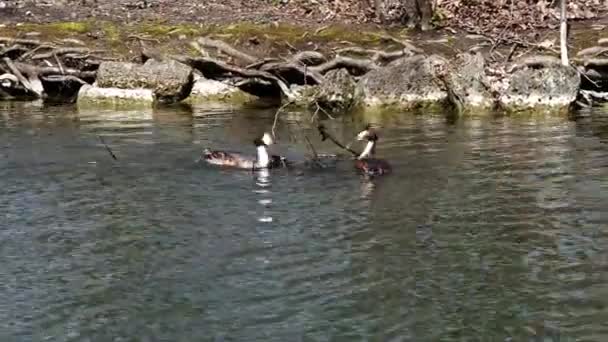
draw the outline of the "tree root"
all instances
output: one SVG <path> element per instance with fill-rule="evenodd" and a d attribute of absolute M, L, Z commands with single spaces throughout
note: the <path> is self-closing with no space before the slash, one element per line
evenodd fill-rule
<path fill-rule="evenodd" d="M 26 78 L 21 72 L 21 71 L 10 59 L 5 57 L 3 60 L 11 72 L 17 79 L 22 86 L 29 92 L 33 94 L 37 97 L 41 97 L 42 95 L 41 91 L 35 88 L 31 82 L 31 75 L 30 79 Z"/>
<path fill-rule="evenodd" d="M 255 57 L 240 51 L 228 44 L 222 41 L 210 39 L 205 37 L 202 37 L 197 40 L 197 43 L 204 47 L 214 48 L 223 53 L 236 59 L 248 64 L 255 63 L 259 59 Z"/>
<path fill-rule="evenodd" d="M 58 56 L 72 54 L 87 54 L 102 53 L 106 51 L 102 50 L 91 50 L 87 48 L 77 47 L 70 47 L 66 48 L 57 48 L 45 53 L 33 55 L 29 58 L 32 60 L 46 59 L 51 58 L 54 56 Z"/>
<path fill-rule="evenodd" d="M 513 72 L 527 67 L 532 68 L 538 68 L 549 67 L 558 65 L 562 65 L 560 59 L 554 56 L 545 55 L 547 56 L 540 55 L 535 56 L 526 57 L 515 63 L 509 68 L 507 70 L 508 74 Z"/>
<path fill-rule="evenodd" d="M 372 55 L 371 60 L 374 62 L 388 62 L 404 57 L 410 57 L 414 55 L 412 51 L 408 49 L 404 49 L 395 51 L 388 52 L 380 50 L 370 49 L 365 49 L 358 47 L 349 47 L 336 50 L 337 54 L 344 54 L 349 53 L 361 55 Z"/>
<path fill-rule="evenodd" d="M 346 57 L 338 56 L 332 60 L 317 66 L 311 67 L 310 70 L 323 74 L 331 70 L 341 68 L 353 69 L 357 71 L 357 74 L 364 74 L 379 67 L 372 61 L 368 59 L 358 59 Z"/>
<path fill-rule="evenodd" d="M 247 69 L 232 65 L 216 59 L 208 57 L 199 57 L 173 56 L 173 58 L 179 62 L 186 64 L 200 71 L 205 77 L 213 79 L 222 78 L 234 78 L 235 75 L 240 78 L 259 79 L 269 82 L 279 87 L 283 95 L 290 101 L 295 99 L 295 96 L 284 81 L 266 71 Z"/>
<path fill-rule="evenodd" d="M 327 59 L 322 53 L 315 51 L 301 51 L 292 56 L 289 61 L 292 63 L 302 64 L 308 66 L 315 66 L 323 63 L 327 61 Z"/>
<path fill-rule="evenodd" d="M 81 79 L 90 79 L 96 77 L 97 71 L 83 71 L 75 69 L 70 68 L 66 68 L 62 69 L 58 67 L 48 67 L 36 66 L 24 63 L 16 62 L 14 64 L 16 68 L 22 72 L 30 74 L 34 74 L 40 76 L 60 75 L 71 76 L 77 77 Z"/>
<path fill-rule="evenodd" d="M 319 73 L 313 70 L 313 67 L 302 66 L 295 63 L 280 63 L 269 63 L 262 66 L 260 70 L 268 72 L 284 80 L 290 84 L 307 85 L 305 84 L 316 85 L 323 83 L 323 76 Z"/>
<path fill-rule="evenodd" d="M 24 39 L 8 37 L 0 37 L 0 43 L 9 44 L 17 44 L 29 46 L 38 46 L 42 44 L 39 40 Z"/>
<path fill-rule="evenodd" d="M 412 54 L 412 55 L 417 54 L 423 54 L 424 52 L 423 50 L 415 46 L 411 43 L 405 40 L 401 40 L 389 35 L 377 35 L 377 37 L 385 41 L 387 41 L 395 43 L 402 46 L 405 49 L 409 50 Z"/>

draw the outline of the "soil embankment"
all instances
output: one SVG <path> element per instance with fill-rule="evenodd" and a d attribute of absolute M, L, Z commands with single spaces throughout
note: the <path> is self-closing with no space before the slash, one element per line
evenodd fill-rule
<path fill-rule="evenodd" d="M 438 8 L 438 13 L 449 13 L 435 22 L 437 30 L 425 32 L 407 29 L 400 25 L 379 25 L 372 23 L 365 11 L 359 13 L 353 6 L 350 12 L 317 9 L 308 11 L 299 2 L 271 3 L 265 2 L 235 3 L 229 8 L 214 2 L 158 1 L 111 1 L 100 3 L 85 1 L 12 1 L 0 1 L 0 17 L 6 19 L 0 28 L 6 85 L 39 96 L 45 92 L 35 84 L 41 77 L 44 87 L 59 82 L 74 84 L 94 83 L 87 78 L 105 61 L 126 61 L 141 64 L 150 59 L 158 60 L 175 59 L 199 71 L 206 78 L 225 81 L 255 95 L 280 94 L 291 100 L 302 90 L 296 87 L 323 84 L 326 73 L 334 69 L 346 68 L 355 79 L 340 79 L 339 84 L 351 84 L 373 69 L 388 67 L 393 60 L 416 55 L 422 58 L 408 60 L 400 67 L 417 77 L 423 74 L 433 81 L 433 94 L 440 94 L 440 98 L 461 104 L 475 98 L 490 100 L 494 103 L 508 87 L 509 74 L 522 67 L 515 62 L 524 57 L 527 61 L 524 68 L 553 67 L 553 55 L 557 54 L 557 33 L 551 26 L 554 21 L 553 9 L 517 7 L 514 13 L 544 13 L 543 20 L 530 21 L 527 26 L 513 18 L 515 14 L 496 13 L 496 17 L 509 16 L 511 20 L 501 26 L 500 21 L 473 21 L 457 24 L 458 13 L 469 13 L 461 9 Z M 415 86 L 413 92 L 408 85 L 411 77 L 399 84 L 383 85 L 379 91 L 362 85 L 357 93 L 346 97 L 367 96 L 367 102 L 385 102 L 384 98 L 401 102 L 405 99 L 434 98 Z M 575 51 L 588 47 L 603 38 L 604 25 L 600 19 L 574 22 L 572 46 Z M 535 81 L 543 99 L 543 81 L 564 73 L 550 71 L 548 75 L 539 74 Z M 324 60 L 297 59 L 301 52 L 320 54 Z M 596 17 L 602 12 L 597 10 L 590 12 L 573 12 L 576 18 L 581 16 Z M 469 74 L 454 78 L 450 75 L 471 69 Z M 463 90 L 472 86 L 480 91 L 475 94 Z M 595 57 L 606 53 L 600 46 Z M 472 59 L 462 54 L 480 54 Z M 472 60 L 478 66 L 466 69 Z M 376 84 L 370 78 L 361 84 Z M 538 59 L 529 59 L 531 55 L 544 55 Z M 604 78 L 603 70 L 592 70 Z M 572 91 L 568 89 L 566 98 L 572 99 Z M 189 81 L 180 87 L 193 88 Z M 533 32 L 523 33 L 518 31 L 531 28 Z M 334 16 L 321 16 L 327 10 Z M 140 80 L 131 80 L 136 84 L 145 84 Z M 318 107 L 320 99 L 315 99 L 313 104 Z M 129 71 L 134 65 L 124 65 Z M 219 42 L 227 46 L 213 46 Z M 401 89 L 393 95 L 392 89 Z M 24 61 L 36 66 L 25 65 Z"/>

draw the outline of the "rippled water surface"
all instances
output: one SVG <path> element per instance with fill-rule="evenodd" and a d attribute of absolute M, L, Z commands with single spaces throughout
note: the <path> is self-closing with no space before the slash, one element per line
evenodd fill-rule
<path fill-rule="evenodd" d="M 442 115 L 417 116 L 407 113 L 371 118 L 337 119 L 325 124 L 343 140 L 349 140 L 367 120 L 383 124 L 378 154 L 393 163 L 393 175 L 371 181 L 358 177 L 347 159 L 334 169 L 257 172 L 223 170 L 194 163 L 203 146 L 253 152 L 252 138 L 272 125 L 274 110 L 241 111 L 179 108 L 150 111 L 81 111 L 68 107 L 46 107 L 4 103 L 0 111 L 0 341 L 608 341 L 608 113 L 600 110 L 581 114 L 577 119 L 503 117 L 448 120 Z M 279 123 L 277 151 L 298 160 L 308 153 L 303 137 L 306 133 L 319 152 L 338 152 L 330 143 L 320 141 L 306 120 L 295 121 L 295 113 Z M 101 135 L 119 159 L 114 161 L 97 138 Z"/>

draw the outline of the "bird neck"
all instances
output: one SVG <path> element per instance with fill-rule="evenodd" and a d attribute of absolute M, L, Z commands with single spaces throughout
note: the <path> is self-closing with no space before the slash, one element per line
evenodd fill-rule
<path fill-rule="evenodd" d="M 262 145 L 261 146 L 257 146 L 257 162 L 260 168 L 261 167 L 267 167 L 269 164 L 269 156 L 267 151 L 266 146 Z"/>
<path fill-rule="evenodd" d="M 374 154 L 375 150 L 375 141 L 373 141 L 369 140 L 363 152 L 359 155 L 358 159 L 361 159 L 369 157 Z"/>

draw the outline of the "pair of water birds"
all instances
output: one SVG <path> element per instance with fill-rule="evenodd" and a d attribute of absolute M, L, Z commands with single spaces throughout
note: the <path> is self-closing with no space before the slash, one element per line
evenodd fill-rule
<path fill-rule="evenodd" d="M 216 150 L 204 149 L 200 159 L 209 164 L 253 170 L 260 169 L 268 169 L 288 167 L 290 163 L 286 158 L 276 155 L 270 155 L 267 147 L 273 144 L 273 140 L 270 134 L 265 133 L 261 136 L 253 141 L 257 151 L 256 157 L 239 153 Z M 341 144 L 328 134 L 322 126 L 318 127 L 324 141 L 329 137 L 333 142 L 355 154 L 354 167 L 364 174 L 371 176 L 376 176 L 386 174 L 391 171 L 391 167 L 389 163 L 384 160 L 375 157 L 376 148 L 378 140 L 378 135 L 371 125 L 367 125 L 364 130 L 357 134 L 356 140 L 361 141 L 367 141 L 364 150 L 360 153 L 351 150 L 349 146 L 345 146 Z"/>

